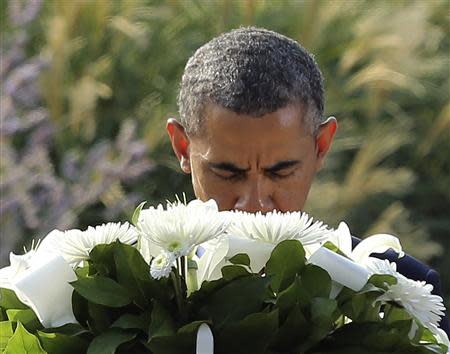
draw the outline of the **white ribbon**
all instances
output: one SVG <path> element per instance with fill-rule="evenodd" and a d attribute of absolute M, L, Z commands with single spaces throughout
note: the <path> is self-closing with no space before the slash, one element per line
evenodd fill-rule
<path fill-rule="evenodd" d="M 200 326 L 197 333 L 196 350 L 196 354 L 214 354 L 214 339 L 211 330 L 207 324 L 204 323 L 200 325 Z"/>
<path fill-rule="evenodd" d="M 369 276 L 369 272 L 365 268 L 342 256 L 324 247 L 321 247 L 309 258 L 308 262 L 318 266 L 326 270 L 334 281 L 355 291 L 361 290 L 367 282 Z"/>

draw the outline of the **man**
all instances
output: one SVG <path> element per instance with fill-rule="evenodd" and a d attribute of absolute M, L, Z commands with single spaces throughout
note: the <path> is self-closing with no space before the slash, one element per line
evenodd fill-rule
<path fill-rule="evenodd" d="M 324 93 L 321 73 L 312 56 L 295 41 L 271 31 L 254 28 L 242 28 L 219 36 L 203 46 L 188 60 L 183 77 L 178 101 L 181 121 L 168 119 L 167 128 L 174 151 L 184 172 L 191 174 L 195 196 L 202 200 L 215 199 L 221 210 L 235 209 L 250 212 L 266 212 L 276 209 L 282 211 L 302 211 L 315 174 L 319 170 L 330 147 L 338 124 L 333 116 L 324 120 Z M 432 283 L 439 294 L 439 278 L 435 271 L 408 256 L 399 262 L 399 271 L 410 277 Z M 392 252 L 379 257 L 397 260 L 397 255 Z M 442 320 L 441 326 L 448 332 L 448 323 Z"/>

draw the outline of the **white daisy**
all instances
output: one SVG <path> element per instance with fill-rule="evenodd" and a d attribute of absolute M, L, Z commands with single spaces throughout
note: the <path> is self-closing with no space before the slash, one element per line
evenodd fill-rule
<path fill-rule="evenodd" d="M 132 244 L 136 242 L 138 234 L 134 227 L 127 223 L 108 223 L 93 227 L 89 226 L 87 230 L 83 231 L 75 229 L 64 231 L 54 230 L 46 237 L 42 241 L 38 251 L 45 250 L 55 250 L 61 254 L 66 261 L 74 267 L 78 266 L 83 261 L 89 259 L 89 253 L 96 245 L 103 244 L 109 244 L 117 240 L 126 244 Z"/>
<path fill-rule="evenodd" d="M 377 298 L 376 302 L 386 303 L 391 302 L 395 302 L 402 306 L 409 314 L 419 320 L 421 323 L 432 331 L 437 328 L 439 320 L 444 314 L 445 309 L 442 297 L 435 295 L 431 293 L 433 286 L 423 281 L 415 281 L 407 278 L 396 271 L 396 263 L 391 263 L 387 260 L 382 260 L 374 258 L 370 258 L 366 264 L 367 269 L 373 274 L 386 274 L 394 276 L 397 280 L 396 284 L 390 286 L 386 293 Z"/>
<path fill-rule="evenodd" d="M 156 279 L 164 278 L 168 277 L 170 273 L 175 260 L 175 257 L 173 253 L 163 251 L 163 252 L 153 259 L 151 263 L 150 272 L 151 276 Z"/>
<path fill-rule="evenodd" d="M 199 280 L 213 280 L 220 277 L 220 269 L 227 263 L 230 258 L 239 253 L 246 253 L 249 257 L 252 271 L 259 272 L 265 265 L 276 245 L 285 240 L 292 239 L 299 240 L 309 255 L 309 248 L 322 243 L 327 240 L 332 231 L 327 228 L 322 222 L 314 222 L 306 213 L 296 212 L 290 212 L 284 213 L 277 211 L 270 212 L 264 215 L 259 212 L 255 214 L 237 211 L 227 213 L 232 223 L 227 231 L 228 236 L 219 242 L 211 242 L 206 245 L 202 245 L 206 251 L 199 261 Z"/>
<path fill-rule="evenodd" d="M 185 204 L 179 201 L 175 203 L 168 203 L 166 209 L 161 205 L 156 208 L 152 207 L 141 211 L 139 217 L 137 226 L 142 237 L 159 247 L 168 252 L 174 253 L 175 257 L 186 256 L 192 251 L 194 247 L 202 243 L 222 235 L 229 225 L 228 219 L 224 213 L 219 212 L 216 202 L 212 200 L 205 202 L 198 200 L 194 200 L 189 203 Z"/>
<path fill-rule="evenodd" d="M 275 245 L 284 240 L 293 239 L 299 240 L 304 246 L 325 241 L 331 235 L 331 230 L 320 221 L 313 222 L 313 219 L 309 217 L 307 213 L 297 212 L 289 212 L 283 213 L 275 210 L 266 214 L 260 212 L 254 213 L 240 212 L 236 211 L 230 214 L 232 218 L 233 223 L 228 231 L 231 235 L 261 241 Z"/>

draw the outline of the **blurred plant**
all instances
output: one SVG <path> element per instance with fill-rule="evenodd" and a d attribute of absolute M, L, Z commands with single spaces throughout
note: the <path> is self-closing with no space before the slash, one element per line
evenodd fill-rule
<path fill-rule="evenodd" d="M 1 263 L 5 263 L 8 252 L 31 237 L 43 236 L 50 230 L 56 228 L 64 229 L 77 225 L 90 223 L 95 224 L 103 220 L 109 220 L 123 217 L 133 209 L 138 201 L 144 198 L 128 188 L 153 167 L 146 155 L 147 147 L 135 138 L 136 123 L 128 119 L 121 123 L 120 130 L 113 142 L 106 139 L 89 146 L 81 146 L 55 150 L 55 140 L 61 132 L 60 126 L 49 119 L 48 111 L 42 104 L 38 82 L 39 75 L 52 63 L 39 56 L 26 57 L 26 47 L 29 37 L 24 27 L 30 24 L 38 13 L 40 2 L 28 2 L 22 10 L 18 10 L 19 2 L 11 2 L 9 18 L 12 25 L 2 52 L 2 62 L 1 75 L 2 81 L 1 108 L 1 155 L 0 208 L 2 235 Z"/>

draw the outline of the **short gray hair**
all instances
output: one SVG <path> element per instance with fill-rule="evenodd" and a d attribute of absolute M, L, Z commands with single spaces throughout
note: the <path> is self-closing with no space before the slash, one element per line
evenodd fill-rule
<path fill-rule="evenodd" d="M 297 42 L 278 33 L 261 28 L 247 27 L 222 34 L 199 48 L 187 62 L 181 83 L 178 104 L 181 121 L 188 134 L 197 134 L 201 129 L 205 109 L 208 103 L 216 104 L 237 113 L 258 117 L 271 113 L 290 104 L 303 104 L 306 109 L 305 118 L 314 134 L 323 120 L 324 100 L 323 77 L 312 55 Z"/>

